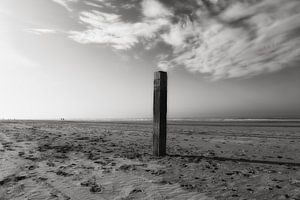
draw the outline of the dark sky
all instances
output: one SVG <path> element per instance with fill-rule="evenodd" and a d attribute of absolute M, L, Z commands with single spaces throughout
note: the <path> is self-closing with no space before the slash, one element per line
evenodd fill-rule
<path fill-rule="evenodd" d="M 275 117 L 300 117 L 300 2 L 296 0 L 246 0 L 242 1 L 228 0 L 94 0 L 0 0 L 0 33 L 1 39 L 0 52 L 0 81 L 1 93 L 0 104 L 0 118 L 58 118 L 62 117 L 79 119 L 124 118 L 146 118 L 152 116 L 153 72 L 159 70 L 169 71 L 169 105 L 168 114 L 170 118 L 197 117 L 201 118 L 222 117 L 268 118 Z"/>

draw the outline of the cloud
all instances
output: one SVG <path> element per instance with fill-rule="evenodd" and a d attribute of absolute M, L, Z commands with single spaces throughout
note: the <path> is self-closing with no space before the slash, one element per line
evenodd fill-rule
<path fill-rule="evenodd" d="M 172 16 L 173 14 L 170 10 L 166 8 L 163 4 L 156 0 L 145 0 L 141 2 L 142 8 L 142 12 L 144 15 L 145 16 L 150 18 L 163 17 Z"/>
<path fill-rule="evenodd" d="M 118 50 L 132 50 L 134 46 L 141 45 L 147 51 L 162 43 L 169 48 L 166 52 L 158 52 L 164 54 L 168 51 L 168 56 L 156 57 L 158 67 L 164 70 L 168 70 L 177 67 L 183 67 L 194 73 L 201 73 L 214 80 L 231 78 L 248 77 L 277 71 L 299 62 L 300 52 L 300 2 L 296 0 L 268 0 L 254 1 L 250 0 L 240 1 L 194 0 L 186 0 L 183 4 L 181 0 L 102 0 L 82 0 L 87 5 L 95 5 L 92 10 L 84 9 L 78 10 L 79 22 L 85 29 L 69 31 L 69 38 L 77 42 L 85 44 L 95 43 L 109 46 Z M 76 0 L 53 0 L 70 10 L 70 3 L 75 5 Z"/>
<path fill-rule="evenodd" d="M 26 29 L 25 31 L 30 33 L 38 35 L 47 34 L 52 34 L 57 33 L 57 31 L 52 29 L 35 28 L 30 28 L 32 29 Z"/>
<path fill-rule="evenodd" d="M 171 28 L 165 41 L 173 46 L 173 58 L 168 61 L 161 61 L 158 66 L 165 70 L 177 66 L 184 66 L 190 71 L 206 74 L 214 80 L 227 78 L 248 77 L 268 72 L 274 72 L 289 66 L 295 62 L 299 63 L 300 49 L 300 16 L 299 12 L 300 8 L 300 1 L 266 0 L 258 4 L 250 5 L 247 3 L 238 3 L 231 5 L 224 11 L 217 14 L 216 17 L 211 17 L 200 16 L 207 20 L 204 25 L 197 17 L 192 23 L 194 27 L 201 27 L 197 29 L 192 29 L 190 24 L 184 28 L 177 27 Z M 195 39 L 198 35 L 199 40 L 185 40 L 190 37 Z M 178 52 L 178 45 L 183 49 Z"/>
<path fill-rule="evenodd" d="M 74 40 L 78 42 L 86 44 L 89 43 L 96 43 L 109 45 L 116 49 L 122 50 L 129 49 L 136 45 L 142 40 L 149 40 L 155 37 L 159 30 L 163 29 L 163 27 L 168 25 L 169 21 L 163 18 L 153 19 L 144 19 L 140 22 L 135 23 L 131 23 L 122 21 L 121 16 L 116 14 L 102 12 L 93 10 L 95 11 L 86 12 L 84 11 L 80 13 L 80 21 L 88 26 L 87 30 L 81 31 L 71 31 L 69 37 Z"/>
<path fill-rule="evenodd" d="M 70 3 L 75 3 L 79 1 L 77 0 L 51 0 L 54 2 L 62 6 L 69 11 L 72 11 L 72 9 L 70 5 Z"/>
<path fill-rule="evenodd" d="M 175 24 L 171 24 L 166 32 L 161 35 L 162 38 L 165 43 L 170 45 L 174 48 L 174 52 L 177 52 L 185 49 L 186 48 L 188 43 L 198 39 L 199 31 L 199 27 L 195 26 L 195 24 L 187 17 L 183 17 L 179 19 L 179 21 Z"/>

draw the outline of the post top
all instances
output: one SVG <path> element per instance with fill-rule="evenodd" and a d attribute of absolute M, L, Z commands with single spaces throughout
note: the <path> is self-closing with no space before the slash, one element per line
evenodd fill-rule
<path fill-rule="evenodd" d="M 154 73 L 168 73 L 165 71 L 157 71 Z"/>
<path fill-rule="evenodd" d="M 167 72 L 163 71 L 156 71 L 154 74 L 154 78 L 156 79 L 160 79 L 165 77 L 166 79 L 167 75 Z"/>

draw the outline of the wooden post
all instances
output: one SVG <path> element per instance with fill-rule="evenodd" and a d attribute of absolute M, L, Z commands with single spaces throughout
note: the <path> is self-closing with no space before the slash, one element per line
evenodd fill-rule
<path fill-rule="evenodd" d="M 165 156 L 166 154 L 166 137 L 167 119 L 166 114 L 167 116 L 167 73 L 165 72 L 159 71 L 154 73 L 154 88 L 153 109 L 153 152 L 154 156 Z"/>

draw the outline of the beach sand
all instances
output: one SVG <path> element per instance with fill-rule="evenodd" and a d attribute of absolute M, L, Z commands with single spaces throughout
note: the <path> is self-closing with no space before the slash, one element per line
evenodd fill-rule
<path fill-rule="evenodd" d="M 1 121 L 0 126 L 0 200 L 12 199 L 17 200 L 51 200 L 61 199 L 82 200 L 121 199 L 125 200 L 134 199 L 176 199 L 180 200 L 189 199 L 198 200 L 223 199 L 300 199 L 300 123 L 280 122 L 273 123 L 261 122 L 200 122 L 170 122 L 168 127 L 167 150 L 168 156 L 162 158 L 152 157 L 152 127 L 151 122 L 78 122 L 56 121 Z"/>

